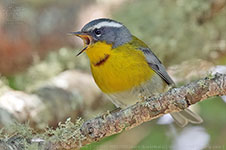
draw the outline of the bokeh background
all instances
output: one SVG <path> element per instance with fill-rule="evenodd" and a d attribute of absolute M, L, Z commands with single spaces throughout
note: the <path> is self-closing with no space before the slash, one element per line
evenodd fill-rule
<path fill-rule="evenodd" d="M 65 1 L 59 0 L 0 0 L 0 127 L 4 127 L 16 120 L 23 123 L 30 121 L 31 125 L 39 131 L 47 125 L 56 127 L 58 122 L 70 117 L 74 120 L 79 117 L 86 119 L 94 117 L 115 108 L 97 88 L 90 74 L 89 62 L 85 54 L 76 58 L 76 54 L 82 47 L 81 39 L 68 35 L 68 32 L 79 30 L 85 24 L 93 19 L 104 17 L 111 18 L 121 22 L 128 27 L 131 32 L 149 45 L 152 50 L 162 61 L 177 84 L 181 85 L 204 76 L 211 72 L 219 72 L 226 73 L 226 0 L 69 0 Z M 192 108 L 203 117 L 204 123 L 200 125 L 190 125 L 184 128 L 177 127 L 168 115 L 144 124 L 134 129 L 106 138 L 99 142 L 83 147 L 82 149 L 102 150 L 109 149 L 135 149 L 140 150 L 147 149 L 174 149 L 178 150 L 185 149 L 191 150 L 212 149 L 226 149 L 226 97 L 215 97 L 197 104 Z M 43 104 L 43 108 L 40 108 L 40 103 L 30 104 L 38 97 Z M 46 109 L 52 112 L 41 111 Z M 68 105 L 62 110 L 63 105 Z M 26 113 L 23 112 L 26 107 Z"/>

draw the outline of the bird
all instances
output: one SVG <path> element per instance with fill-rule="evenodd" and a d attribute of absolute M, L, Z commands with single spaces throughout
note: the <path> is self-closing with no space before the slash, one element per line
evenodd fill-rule
<path fill-rule="evenodd" d="M 164 65 L 145 43 L 132 34 L 126 26 L 119 22 L 108 18 L 99 18 L 89 22 L 79 31 L 70 33 L 82 39 L 84 43 L 84 48 L 76 55 L 78 56 L 84 52 L 86 53 L 89 59 L 91 71 L 94 79 L 96 83 L 103 93 L 105 93 L 116 107 L 122 109 L 132 105 L 150 96 L 155 96 L 166 91 L 175 86 L 174 82 L 166 71 Z M 179 112 L 170 113 L 177 125 L 183 127 L 189 123 L 198 124 L 203 121 L 200 116 L 189 109 L 186 109 Z"/>

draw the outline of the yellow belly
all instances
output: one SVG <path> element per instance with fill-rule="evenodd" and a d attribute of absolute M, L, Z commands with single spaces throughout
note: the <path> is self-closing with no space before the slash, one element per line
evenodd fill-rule
<path fill-rule="evenodd" d="M 98 58 L 95 54 L 100 53 L 101 50 L 103 45 L 101 44 L 97 44 L 87 50 L 87 53 L 91 62 L 91 69 L 94 79 L 97 84 L 102 91 L 109 94 L 112 93 L 120 92 L 129 90 L 144 83 L 150 79 L 155 73 L 150 67 L 146 61 L 145 57 L 142 52 L 142 51 L 134 49 L 133 47 L 128 44 L 121 46 L 116 49 L 109 49 L 112 47 L 105 47 L 104 53 L 110 54 L 107 60 L 103 64 L 96 66 L 94 62 L 92 64 L 93 60 L 95 62 L 95 60 L 93 56 L 95 55 L 95 58 Z M 103 58 L 104 55 L 100 56 L 98 56 Z"/>

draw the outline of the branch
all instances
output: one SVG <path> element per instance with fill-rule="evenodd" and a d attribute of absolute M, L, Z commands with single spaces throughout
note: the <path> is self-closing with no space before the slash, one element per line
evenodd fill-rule
<path fill-rule="evenodd" d="M 133 128 L 143 123 L 159 117 L 165 114 L 173 112 L 180 111 L 187 108 L 191 105 L 210 97 L 226 95 L 226 74 L 221 74 L 217 73 L 214 75 L 210 75 L 203 79 L 193 82 L 181 87 L 172 89 L 167 92 L 155 97 L 149 98 L 141 102 L 122 110 L 117 112 L 97 117 L 93 119 L 89 120 L 85 122 L 81 126 L 76 129 L 72 130 L 72 128 L 65 131 L 61 134 L 68 133 L 75 136 L 67 136 L 69 138 L 60 142 L 54 142 L 48 141 L 42 142 L 45 150 L 73 149 L 78 149 L 83 146 L 102 139 L 105 137 L 122 132 L 124 130 L 128 130 Z M 67 130 L 67 128 L 64 129 Z"/>
<path fill-rule="evenodd" d="M 89 144 L 95 141 L 99 141 L 105 137 L 122 132 L 124 130 L 131 129 L 143 123 L 159 117 L 165 114 L 173 112 L 180 111 L 187 108 L 191 105 L 210 97 L 226 95 L 226 74 L 221 74 L 217 73 L 217 74 L 209 76 L 203 79 L 188 84 L 179 88 L 175 88 L 171 90 L 156 97 L 151 98 L 147 98 L 147 100 L 136 104 L 123 110 L 104 116 L 97 117 L 93 119 L 89 120 L 84 123 L 80 129 L 80 137 L 85 137 L 82 139 L 72 139 L 66 143 L 58 143 L 52 147 L 56 147 L 56 149 L 65 148 L 65 149 L 78 148 L 87 144 Z"/>

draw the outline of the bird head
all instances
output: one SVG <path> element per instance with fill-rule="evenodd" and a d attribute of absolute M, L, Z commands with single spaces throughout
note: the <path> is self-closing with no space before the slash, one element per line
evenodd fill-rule
<path fill-rule="evenodd" d="M 112 45 L 112 48 L 115 48 L 128 42 L 131 41 L 132 37 L 131 33 L 129 31 L 122 23 L 109 19 L 104 18 L 100 18 L 92 21 L 86 24 L 81 30 L 82 31 L 75 32 L 71 32 L 72 34 L 77 36 L 83 39 L 84 45 L 84 46 L 83 50 L 78 53 L 77 55 L 79 55 L 83 52 L 90 46 L 91 46 L 95 43 L 100 41 Z"/>

